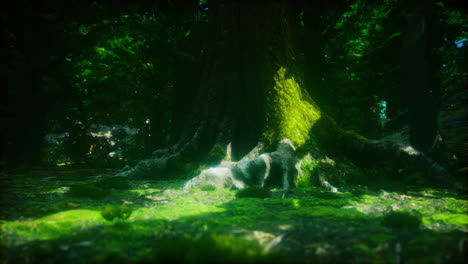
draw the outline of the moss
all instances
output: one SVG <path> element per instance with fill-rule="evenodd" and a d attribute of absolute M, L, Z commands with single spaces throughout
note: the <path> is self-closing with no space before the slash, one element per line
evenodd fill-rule
<path fill-rule="evenodd" d="M 360 197 L 358 196 L 368 195 L 369 193 L 369 191 L 367 189 L 363 188 L 359 188 L 357 189 L 353 189 L 351 192 L 353 196 L 357 196 Z"/>
<path fill-rule="evenodd" d="M 322 199 L 337 199 L 344 198 L 339 194 L 334 192 L 328 191 L 324 191 L 322 192 L 318 192 L 315 194 L 313 195 L 315 196 Z"/>
<path fill-rule="evenodd" d="M 266 263 L 277 262 L 285 258 L 278 253 L 268 254 L 264 251 L 260 245 L 254 241 L 238 238 L 231 235 L 220 235 L 204 235 L 194 238 L 170 238 L 162 240 L 157 246 L 158 248 L 153 261 L 157 263 L 258 263 L 256 262 Z"/>
<path fill-rule="evenodd" d="M 382 222 L 385 226 L 399 230 L 412 230 L 416 229 L 420 227 L 422 223 L 421 216 L 416 215 L 408 212 L 398 212 L 392 211 L 384 216 L 382 219 Z"/>
<path fill-rule="evenodd" d="M 111 178 L 103 179 L 96 183 L 96 186 L 101 188 L 104 189 L 110 189 L 125 190 L 130 188 L 130 186 L 126 178 L 122 177 L 115 177 Z"/>
<path fill-rule="evenodd" d="M 250 187 L 242 189 L 241 189 L 237 191 L 236 197 L 239 198 L 249 198 L 247 197 L 254 198 L 267 198 L 271 197 L 271 190 L 267 189 L 268 188 L 256 187 Z"/>
<path fill-rule="evenodd" d="M 283 213 L 279 216 L 283 219 L 288 219 L 300 216 L 301 217 L 318 217 L 334 219 L 338 218 L 353 219 L 357 220 L 366 218 L 366 216 L 354 209 L 349 209 L 337 208 L 326 206 L 316 206 L 312 207 L 302 207 L 294 208 L 294 210 L 290 210 Z"/>
<path fill-rule="evenodd" d="M 199 189 L 201 190 L 204 191 L 212 191 L 216 190 L 216 187 L 211 185 L 206 185 L 208 186 L 203 186 Z"/>
<path fill-rule="evenodd" d="M 264 134 L 267 144 L 272 145 L 276 144 L 281 138 L 286 137 L 292 140 L 296 147 L 301 147 L 309 138 L 310 129 L 316 121 L 320 119 L 321 113 L 319 109 L 309 96 L 302 90 L 300 81 L 296 80 L 294 76 L 289 76 L 286 68 L 280 66 L 274 77 L 274 86 L 267 96 L 267 104 L 269 108 L 267 112 L 266 129 Z"/>
<path fill-rule="evenodd" d="M 102 224 L 102 218 L 97 211 L 82 209 L 78 209 L 72 210 L 65 211 L 48 216 L 32 220 L 18 221 L 5 221 L 2 227 L 5 232 L 14 232 L 16 235 L 15 243 L 18 244 L 35 240 L 45 240 L 56 239 L 74 234 L 78 231 Z"/>
<path fill-rule="evenodd" d="M 80 185 L 75 186 L 71 186 L 69 192 L 68 190 L 67 195 L 71 197 L 82 198 L 102 199 L 103 198 L 109 194 L 109 190 L 106 190 L 99 187 L 92 183 Z"/>
<path fill-rule="evenodd" d="M 298 178 L 295 183 L 297 188 L 298 187 L 311 187 L 312 185 L 312 176 L 314 171 L 317 167 L 318 163 L 316 159 L 315 161 L 309 153 L 308 155 L 304 156 L 304 157 L 301 162 L 301 167 L 302 173 Z"/>
<path fill-rule="evenodd" d="M 424 223 L 427 225 L 431 225 L 437 223 L 441 223 L 445 225 L 451 225 L 462 228 L 466 230 L 466 229 L 468 225 L 468 216 L 465 214 L 446 214 L 436 213 L 424 219 Z"/>
<path fill-rule="evenodd" d="M 273 262 L 265 254 L 264 247 L 274 238 L 286 233 L 288 237 L 277 246 L 281 249 L 289 247 L 302 253 L 302 247 L 297 248 L 293 245 L 309 245 L 313 253 L 317 248 L 316 241 L 325 241 L 329 246 L 324 256 L 332 263 L 340 262 L 345 255 L 354 262 L 386 263 L 394 259 L 393 244 L 399 233 L 384 227 L 381 214 L 391 208 L 422 215 L 422 223 L 425 228 L 412 233 L 411 240 L 407 250 L 414 263 L 419 263 L 424 255 L 428 260 L 447 255 L 440 245 L 449 244 L 456 248 L 466 229 L 466 201 L 452 193 L 430 189 L 406 193 L 392 192 L 369 192 L 356 197 L 349 193 L 335 193 L 332 197 L 322 196 L 320 189 L 315 187 L 297 188 L 292 191 L 293 198 L 280 199 L 274 197 L 282 191 L 272 189 L 272 197 L 265 199 L 249 198 L 235 199 L 236 191 L 218 189 L 210 191 L 194 190 L 187 193 L 180 189 L 184 182 L 178 181 L 130 181 L 132 191 L 112 191 L 106 201 L 127 201 L 134 209 L 130 217 L 122 224 L 108 223 L 101 214 L 102 202 L 84 198 L 71 199 L 59 194 L 50 195 L 44 203 L 38 191 L 34 193 L 34 198 L 26 197 L 27 204 L 21 208 L 37 208 L 56 205 L 61 212 L 42 217 L 31 215 L 29 219 L 1 221 L 0 243 L 4 245 L 8 254 L 7 261 L 13 263 L 23 263 L 28 258 L 40 256 L 44 258 L 67 262 L 72 254 L 79 254 L 82 262 L 91 263 L 123 262 L 128 263 L 169 262 L 174 260 L 182 262 L 216 260 L 227 262 Z M 80 204 L 80 209 L 68 210 L 71 202 Z M 56 181 L 49 189 L 56 189 L 62 182 Z M 267 234 L 266 240 L 259 240 L 258 234 Z M 401 221 L 396 221 L 396 225 L 385 226 L 399 226 Z M 293 227 L 292 232 L 288 231 L 287 226 Z M 22 257 L 14 262 L 16 256 Z"/>

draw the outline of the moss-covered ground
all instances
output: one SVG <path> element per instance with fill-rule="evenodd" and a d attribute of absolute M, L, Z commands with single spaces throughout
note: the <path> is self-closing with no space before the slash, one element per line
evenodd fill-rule
<path fill-rule="evenodd" d="M 297 188 L 286 198 L 282 200 L 280 190 L 272 190 L 270 198 L 236 198 L 236 191 L 208 188 L 186 192 L 181 189 L 185 181 L 143 181 L 131 180 L 113 184 L 90 172 L 51 174 L 43 173 L 1 176 L 0 263 L 193 263 L 230 262 L 341 263 L 420 263 L 463 263 L 467 247 L 468 215 L 467 198 L 448 191 L 423 188 L 406 188 L 405 192 L 383 187 L 379 190 L 352 189 L 348 192 L 336 193 L 325 192 L 317 188 Z M 125 208 L 126 217 L 115 217 L 110 221 L 103 218 L 113 208 Z M 100 190 L 104 192 L 97 196 L 90 193 Z M 111 213 L 118 214 L 120 209 Z"/>

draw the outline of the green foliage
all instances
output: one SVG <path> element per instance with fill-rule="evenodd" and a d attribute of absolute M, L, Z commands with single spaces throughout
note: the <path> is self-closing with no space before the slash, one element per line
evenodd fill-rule
<path fill-rule="evenodd" d="M 270 189 L 265 188 L 261 187 L 246 187 L 248 188 L 241 189 L 237 191 L 236 196 L 238 198 L 267 198 L 271 197 L 272 193 Z"/>
<path fill-rule="evenodd" d="M 88 51 L 72 62 L 75 73 L 74 74 L 73 89 L 76 89 L 83 103 L 84 110 L 90 115 L 84 119 L 101 120 L 109 121 L 112 117 L 115 121 L 125 122 L 128 117 L 137 116 L 144 118 L 149 115 L 148 110 L 141 105 L 150 105 L 152 97 L 151 90 L 147 88 L 150 79 L 155 77 L 153 66 L 154 62 L 147 58 L 149 43 L 152 37 L 138 32 L 138 27 L 142 26 L 137 24 L 130 30 L 127 25 L 123 24 L 115 24 L 111 32 L 107 31 L 95 40 L 95 45 L 93 49 Z M 113 106 L 111 117 L 108 112 L 102 111 L 103 105 Z M 132 18 L 138 23 L 140 18 L 136 16 Z M 93 30 L 99 31 L 100 27 L 96 25 Z"/>
<path fill-rule="evenodd" d="M 392 211 L 391 211 L 384 216 L 382 220 L 383 225 L 392 228 L 399 230 L 413 230 L 417 229 L 421 226 L 422 222 L 421 216 L 416 215 L 408 212 Z"/>
<path fill-rule="evenodd" d="M 54 166 L 58 164 L 65 164 L 71 162 L 71 159 L 65 153 L 63 144 L 57 144 L 59 145 L 49 146 L 45 146 L 43 150 L 43 157 L 42 161 L 47 165 L 50 166 Z"/>
<path fill-rule="evenodd" d="M 120 221 L 128 219 L 132 213 L 132 209 L 129 207 L 122 205 L 106 205 L 102 211 L 101 212 L 102 217 L 108 221 L 112 221 L 115 219 L 121 220 Z"/>
<path fill-rule="evenodd" d="M 389 56 L 388 44 L 398 40 L 399 32 L 390 31 L 396 29 L 386 29 L 392 11 L 397 7 L 396 0 L 373 2 L 358 0 L 349 4 L 332 28 L 327 28 L 329 38 L 323 43 L 324 61 L 325 68 L 322 81 L 323 89 L 330 89 L 329 93 L 318 103 L 327 103 L 323 107 L 337 122 L 343 128 L 357 131 L 361 134 L 374 137 L 379 136 L 382 131 L 382 127 L 378 105 L 381 100 L 380 96 L 384 94 L 385 89 L 393 89 L 396 84 L 395 74 L 398 74 L 398 65 L 385 61 L 383 65 L 379 64 Z M 376 61 L 375 57 L 382 57 L 381 61 Z"/>
<path fill-rule="evenodd" d="M 173 100 L 174 80 L 179 77 L 175 71 L 176 56 L 187 56 L 191 52 L 184 52 L 191 47 L 173 47 L 182 39 L 190 40 L 192 36 L 190 29 L 173 25 L 172 21 L 166 27 L 158 11 L 144 12 L 136 9 L 126 14 L 116 14 L 103 12 L 104 4 L 95 3 L 89 6 L 91 15 L 84 21 L 77 22 L 75 17 L 71 17 L 67 24 L 58 26 L 61 30 L 63 40 L 56 42 L 65 44 L 61 47 L 59 58 L 51 57 L 49 63 L 55 65 L 61 58 L 60 71 L 49 71 L 44 78 L 48 91 L 54 99 L 62 100 L 61 104 L 56 104 L 49 115 L 47 133 L 62 133 L 68 130 L 71 123 L 79 121 L 86 127 L 92 124 L 114 125 L 119 124 L 139 129 L 139 133 L 130 139 L 120 143 L 123 159 L 119 164 L 110 164 L 106 161 L 105 166 L 121 166 L 123 162 L 130 162 L 143 159 L 152 149 L 147 149 L 161 138 L 167 138 L 172 117 L 170 104 Z M 62 163 L 63 159 L 55 149 L 48 149 L 46 159 L 50 164 Z M 102 165 L 104 159 L 118 160 L 88 155 L 85 161 L 93 166 Z"/>

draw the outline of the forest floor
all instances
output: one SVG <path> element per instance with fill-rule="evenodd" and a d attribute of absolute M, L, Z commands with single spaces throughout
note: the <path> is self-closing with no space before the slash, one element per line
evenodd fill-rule
<path fill-rule="evenodd" d="M 270 198 L 236 198 L 237 191 L 207 188 L 185 192 L 181 188 L 185 181 L 153 181 L 131 180 L 119 183 L 101 180 L 107 176 L 93 176 L 97 171 L 72 171 L 50 172 L 42 171 L 0 176 L 1 193 L 0 214 L 0 263 L 144 263 L 148 262 L 177 263 L 249 262 L 328 263 L 463 263 L 467 251 L 468 213 L 468 199 L 450 191 L 411 187 L 395 188 L 388 186 L 373 190 L 355 188 L 349 192 L 331 193 L 315 188 L 296 188 L 288 198 L 281 199 L 279 190 L 273 190 Z M 108 214 L 128 216 L 128 210 L 132 210 L 128 219 L 115 219 L 111 221 L 105 219 L 106 209 Z M 392 211 L 409 213 L 389 217 Z M 115 204 L 122 207 L 108 207 Z"/>

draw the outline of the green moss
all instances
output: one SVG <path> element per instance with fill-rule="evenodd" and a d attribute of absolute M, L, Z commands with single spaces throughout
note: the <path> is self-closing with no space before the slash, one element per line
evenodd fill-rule
<path fill-rule="evenodd" d="M 407 251 L 414 263 L 420 263 L 420 253 L 430 259 L 449 252 L 441 250 L 440 245 L 448 244 L 455 248 L 466 230 L 466 201 L 452 193 L 446 191 L 426 190 L 406 193 L 369 191 L 356 197 L 351 193 L 335 193 L 330 197 L 318 188 L 304 187 L 293 189 L 292 194 L 294 198 L 274 198 L 282 191 L 272 189 L 272 195 L 267 199 L 248 198 L 234 199 L 237 192 L 226 189 L 182 191 L 182 181 L 130 181 L 131 191 L 111 191 L 106 201 L 129 203 L 134 210 L 124 223 L 110 223 L 103 218 L 100 211 L 103 207 L 102 202 L 85 198 L 69 198 L 60 194 L 46 192 L 47 202 L 35 199 L 43 199 L 39 192 L 32 192 L 34 196 L 26 198 L 27 204 L 19 208 L 34 208 L 35 212 L 42 207 L 57 206 L 56 210 L 66 210 L 43 217 L 31 213 L 29 219 L 1 221 L 0 242 L 9 254 L 8 261 L 14 263 L 27 261 L 23 259 L 13 262 L 12 256 L 35 257 L 36 251 L 67 263 L 67 256 L 78 252 L 85 263 L 127 262 L 136 263 L 159 262 L 170 263 L 174 261 L 187 262 L 204 262 L 208 259 L 229 262 L 272 262 L 264 251 L 264 246 L 275 238 L 287 233 L 288 237 L 279 244 L 279 249 L 300 244 L 310 246 L 313 251 L 317 250 L 316 241 L 326 241 L 329 246 L 323 256 L 332 263 L 340 262 L 345 255 L 356 262 L 379 263 L 393 261 L 394 251 L 393 244 L 397 237 L 396 227 L 418 226 L 399 219 L 392 224 L 384 223 L 382 214 L 392 208 L 421 216 L 424 227 L 412 233 L 411 241 L 418 241 L 408 246 Z M 79 204 L 81 209 L 67 210 L 69 203 Z M 56 189 L 60 182 L 55 182 L 49 189 Z M 287 228 L 293 228 L 293 232 L 289 232 Z"/>
<path fill-rule="evenodd" d="M 349 209 L 337 208 L 325 206 L 315 206 L 313 207 L 302 207 L 296 208 L 292 210 L 287 211 L 279 216 L 285 219 L 296 217 L 321 217 L 333 219 L 334 218 L 358 219 L 362 219 L 367 218 L 363 214 L 353 209 Z"/>
<path fill-rule="evenodd" d="M 249 198 L 247 197 L 254 198 L 267 198 L 271 197 L 271 190 L 267 189 L 268 188 L 256 187 L 247 187 L 249 188 L 239 189 L 236 195 L 237 198 Z"/>
<path fill-rule="evenodd" d="M 317 168 L 318 164 L 317 160 L 313 159 L 309 153 L 308 155 L 304 156 L 304 157 L 301 162 L 301 167 L 302 173 L 298 178 L 295 183 L 297 188 L 298 187 L 311 187 L 312 185 L 312 176 L 315 169 Z"/>
<path fill-rule="evenodd" d="M 15 243 L 22 243 L 34 240 L 41 240 L 58 239 L 58 238 L 74 234 L 78 231 L 83 230 L 102 224 L 102 219 L 98 211 L 82 209 L 77 209 L 75 210 L 69 210 L 41 218 L 22 221 L 5 221 L 2 227 L 3 231 L 8 232 L 13 232 L 17 234 Z"/>
<path fill-rule="evenodd" d="M 130 188 L 130 186 L 126 178 L 120 177 L 114 177 L 112 178 L 102 179 L 96 183 L 96 186 L 103 189 L 110 189 L 125 190 Z"/>
<path fill-rule="evenodd" d="M 88 183 L 90 184 L 85 184 L 81 185 L 71 186 L 69 191 L 67 193 L 68 196 L 78 198 L 84 198 L 101 199 L 108 195 L 110 190 L 106 190 L 99 187 L 92 183 Z"/>
<path fill-rule="evenodd" d="M 274 77 L 274 85 L 267 97 L 267 104 L 269 108 L 267 112 L 266 129 L 264 135 L 268 145 L 275 145 L 281 138 L 286 137 L 292 140 L 296 147 L 301 147 L 309 138 L 310 129 L 316 121 L 320 119 L 321 113 L 319 109 L 308 95 L 304 93 L 301 87 L 300 81 L 296 80 L 294 76 L 289 76 L 286 68 L 280 66 Z"/>
<path fill-rule="evenodd" d="M 201 190 L 204 191 L 212 191 L 216 190 L 216 187 L 211 185 L 206 185 L 208 186 L 203 186 L 199 189 Z"/>
<path fill-rule="evenodd" d="M 419 228 L 421 225 L 422 221 L 420 216 L 412 214 L 408 212 L 396 212 L 392 211 L 384 216 L 382 220 L 383 225 L 387 226 L 388 227 L 400 230 L 413 230 Z"/>
<path fill-rule="evenodd" d="M 440 214 L 434 214 L 428 217 L 424 218 L 424 223 L 427 225 L 431 225 L 437 223 L 441 223 L 445 225 L 451 225 L 466 229 L 468 225 L 468 216 L 465 214 L 442 214 L 438 213 Z"/>
<path fill-rule="evenodd" d="M 343 197 L 339 194 L 334 192 L 326 191 L 322 191 L 324 192 L 319 192 L 313 195 L 319 198 L 326 199 L 339 199 Z"/>
<path fill-rule="evenodd" d="M 360 197 L 358 196 L 368 195 L 369 193 L 370 192 L 366 189 L 362 188 L 357 188 L 359 189 L 353 189 L 351 192 L 353 196 L 357 196 Z"/>
<path fill-rule="evenodd" d="M 259 262 L 263 263 L 276 262 L 281 260 L 285 260 L 283 256 L 277 253 L 267 254 L 257 242 L 228 235 L 205 235 L 194 238 L 170 238 L 162 241 L 156 246 L 158 248 L 153 261 L 157 263 L 255 263 Z"/>

